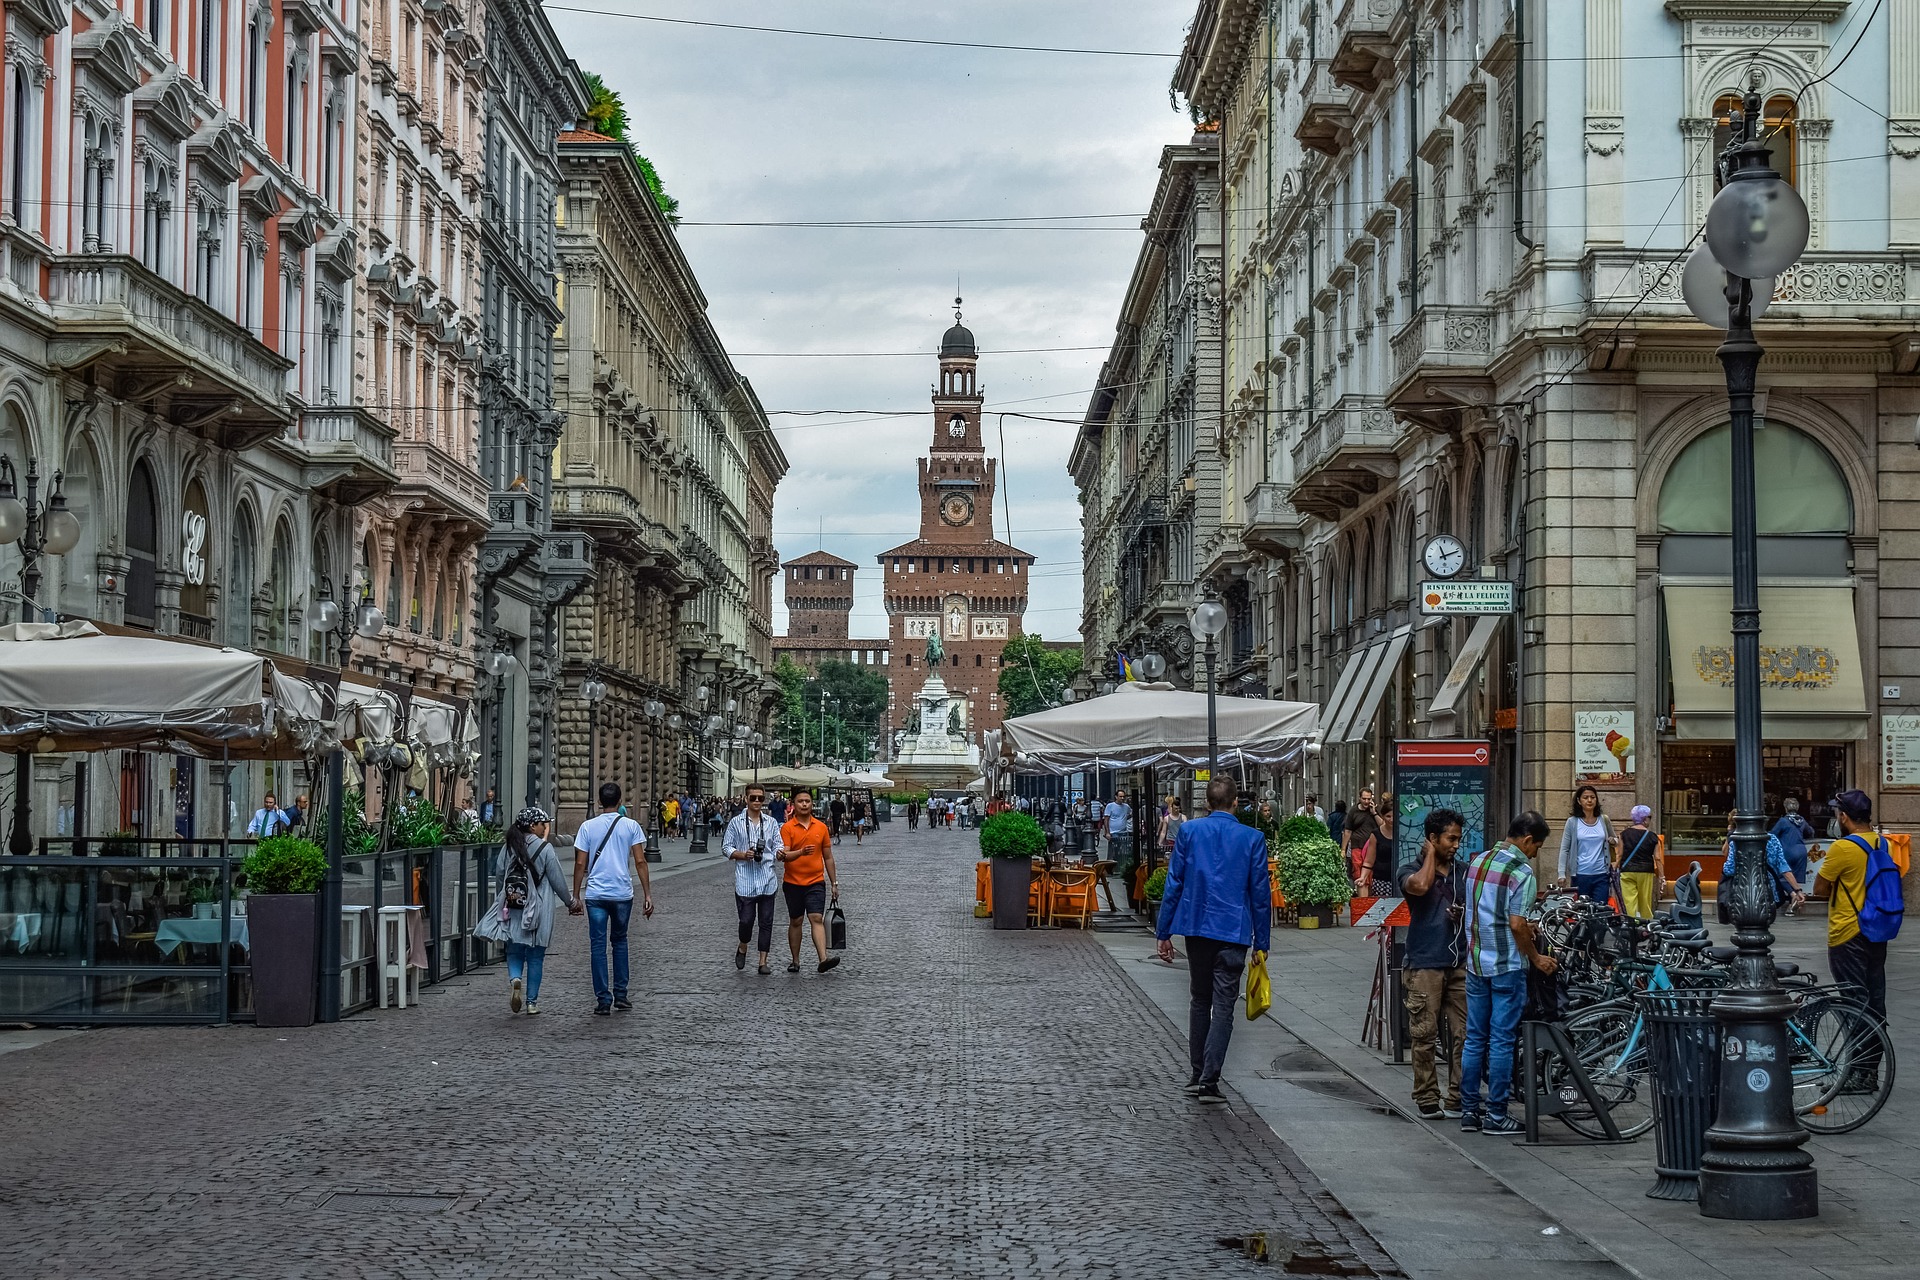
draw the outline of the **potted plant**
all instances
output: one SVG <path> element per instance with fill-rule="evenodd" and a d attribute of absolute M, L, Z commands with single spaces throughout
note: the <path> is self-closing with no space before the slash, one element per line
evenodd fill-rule
<path fill-rule="evenodd" d="M 195 877 L 188 881 L 186 894 L 188 903 L 192 906 L 194 919 L 218 919 L 221 890 L 218 881 L 210 877 Z"/>
<path fill-rule="evenodd" d="M 282 835 L 260 840 L 242 866 L 249 892 L 249 933 L 257 1025 L 264 1027 L 301 1027 L 313 1024 L 315 1013 L 318 914 L 316 893 L 328 871 L 326 855 L 316 843 L 296 836 Z"/>
<path fill-rule="evenodd" d="M 1157 926 L 1157 914 L 1164 896 L 1168 869 L 1164 866 L 1155 869 L 1147 879 L 1144 888 L 1145 897 L 1149 906 L 1149 921 Z"/>
<path fill-rule="evenodd" d="M 1047 838 L 1042 827 L 1028 814 L 1012 809 L 987 819 L 980 828 L 979 842 L 982 854 L 991 860 L 993 916 L 995 929 L 1022 929 L 1026 927 L 1028 906 L 1032 885 L 1032 858 L 1045 852 Z"/>
<path fill-rule="evenodd" d="M 1323 832 L 1281 846 L 1279 858 L 1279 889 L 1290 906 L 1297 908 L 1300 928 L 1330 927 L 1335 907 L 1350 901 L 1352 888 L 1338 846 Z"/>

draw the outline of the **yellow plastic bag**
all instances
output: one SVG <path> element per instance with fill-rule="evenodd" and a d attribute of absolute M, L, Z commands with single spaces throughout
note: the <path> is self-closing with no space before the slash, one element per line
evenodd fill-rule
<path fill-rule="evenodd" d="M 1269 1010 L 1271 1003 L 1271 989 L 1267 963 L 1267 952 L 1255 950 L 1251 955 L 1246 971 L 1245 1007 L 1248 1020 L 1255 1020 Z"/>

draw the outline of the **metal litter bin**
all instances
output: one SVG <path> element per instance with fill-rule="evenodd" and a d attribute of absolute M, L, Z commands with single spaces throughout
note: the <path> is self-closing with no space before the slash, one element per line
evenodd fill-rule
<path fill-rule="evenodd" d="M 1717 994 L 1714 990 L 1666 990 L 1640 993 L 1635 997 L 1643 1016 L 1649 1056 L 1656 1141 L 1656 1183 L 1646 1193 L 1649 1198 L 1696 1202 L 1706 1132 L 1714 1120 L 1718 1102 L 1720 1029 L 1710 1009 Z"/>

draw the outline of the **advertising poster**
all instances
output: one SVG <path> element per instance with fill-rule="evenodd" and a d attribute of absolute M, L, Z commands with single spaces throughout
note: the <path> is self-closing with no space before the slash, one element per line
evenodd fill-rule
<path fill-rule="evenodd" d="M 1882 720 L 1882 785 L 1889 787 L 1920 787 L 1920 715 L 1883 715 Z"/>
<path fill-rule="evenodd" d="M 1442 807 L 1460 812 L 1466 820 L 1460 850 L 1464 856 L 1484 851 L 1496 833 L 1488 821 L 1487 806 L 1490 782 L 1491 746 L 1483 740 L 1397 740 L 1394 747 L 1395 875 L 1419 857 L 1428 812 Z"/>
<path fill-rule="evenodd" d="M 1630 710 L 1594 710 L 1575 712 L 1575 773 L 1585 779 L 1624 778 L 1635 774 L 1634 713 Z"/>

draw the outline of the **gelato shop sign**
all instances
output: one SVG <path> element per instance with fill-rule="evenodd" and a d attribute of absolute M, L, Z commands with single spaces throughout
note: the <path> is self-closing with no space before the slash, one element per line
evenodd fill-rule
<path fill-rule="evenodd" d="M 1575 773 L 1584 777 L 1630 777 L 1635 771 L 1634 712 L 1611 711 L 1580 711 L 1575 713 Z"/>

